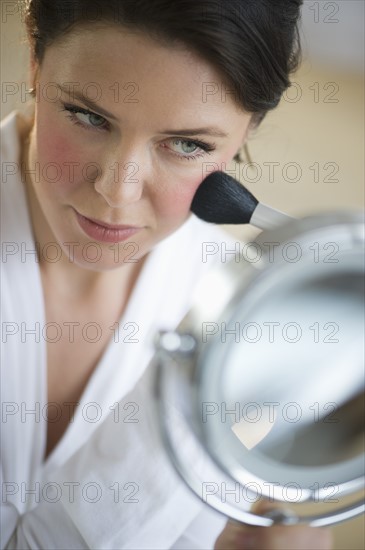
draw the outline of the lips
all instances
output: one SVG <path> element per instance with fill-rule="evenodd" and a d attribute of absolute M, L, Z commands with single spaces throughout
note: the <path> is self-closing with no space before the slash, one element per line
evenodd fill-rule
<path fill-rule="evenodd" d="M 86 235 L 97 241 L 114 243 L 123 241 L 128 239 L 144 228 L 141 227 L 126 225 L 121 225 L 109 224 L 103 221 L 92 218 L 86 217 L 75 210 L 77 220 L 81 228 Z"/>
<path fill-rule="evenodd" d="M 89 217 L 81 216 L 88 220 L 93 222 L 95 224 L 108 229 L 119 230 L 132 229 L 136 229 L 137 227 L 136 226 L 128 225 L 122 225 L 110 224 L 106 222 Z"/>

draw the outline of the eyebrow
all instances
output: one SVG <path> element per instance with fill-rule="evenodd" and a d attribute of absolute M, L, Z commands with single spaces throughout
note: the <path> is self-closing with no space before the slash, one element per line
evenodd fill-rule
<path fill-rule="evenodd" d="M 72 97 L 77 99 L 90 109 L 96 112 L 96 113 L 112 119 L 117 121 L 117 119 L 113 114 L 96 104 L 95 102 L 88 98 L 82 93 L 75 90 L 72 90 L 57 83 L 56 82 L 56 87 L 65 93 Z"/>
<path fill-rule="evenodd" d="M 198 135 L 208 135 L 218 137 L 227 137 L 227 134 L 218 128 L 214 127 L 208 127 L 204 128 L 191 129 L 171 130 L 164 130 L 159 133 L 170 135 L 183 135 L 181 136 L 187 135 L 191 136 Z"/>
<path fill-rule="evenodd" d="M 169 129 L 158 132 L 166 135 L 181 136 L 187 136 L 206 135 L 225 138 L 229 135 L 216 127 L 202 127 L 204 128 L 186 129 L 181 129 L 177 130 Z M 56 87 L 70 96 L 77 99 L 90 109 L 97 113 L 113 120 L 117 120 L 117 117 L 88 98 L 82 93 L 68 88 L 56 83 Z"/>

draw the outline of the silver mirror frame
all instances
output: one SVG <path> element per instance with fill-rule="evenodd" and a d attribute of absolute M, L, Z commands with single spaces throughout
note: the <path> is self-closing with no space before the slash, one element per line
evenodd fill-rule
<path fill-rule="evenodd" d="M 246 297 L 254 303 L 255 297 L 253 290 L 263 284 L 276 284 L 276 275 L 285 267 L 280 259 L 272 262 L 268 254 L 264 254 L 257 263 L 230 261 L 211 271 L 199 287 L 193 307 L 174 331 L 161 331 L 156 337 L 156 353 L 152 363 L 155 373 L 155 396 L 156 412 L 164 446 L 177 472 L 195 494 L 216 510 L 237 521 L 256 526 L 269 526 L 274 523 L 291 524 L 305 523 L 314 526 L 323 526 L 338 523 L 364 513 L 365 509 L 363 498 L 357 499 L 350 505 L 333 508 L 327 512 L 319 515 L 281 514 L 270 517 L 257 515 L 227 501 L 219 490 L 208 499 L 203 497 L 202 488 L 205 475 L 209 472 L 213 484 L 237 482 L 208 444 L 197 413 L 200 404 L 196 402 L 200 373 L 209 345 L 201 343 L 201 324 L 207 319 L 229 318 L 237 303 Z M 255 241 L 263 250 L 263 243 L 268 241 L 278 243 L 279 249 L 291 242 L 297 242 L 303 250 L 307 250 L 310 243 L 327 243 L 331 240 L 337 243 L 343 266 L 355 260 L 364 274 L 364 213 L 345 212 L 316 215 L 300 220 L 294 220 L 274 230 L 262 233 Z M 365 455 L 360 455 L 357 461 L 357 475 L 339 485 L 340 495 L 358 495 L 364 486 Z M 324 490 L 317 490 L 315 494 L 308 490 L 300 502 L 324 501 L 329 494 Z M 271 496 L 270 482 L 247 470 L 247 479 L 256 479 L 259 483 L 267 485 Z M 203 457 L 203 464 L 198 468 L 199 458 L 193 459 L 194 449 Z M 183 451 L 179 445 L 182 436 L 189 446 Z M 318 247 L 318 254 L 329 254 L 325 248 Z M 269 494 L 261 493 L 266 499 Z M 349 468 L 347 463 L 342 468 Z"/>

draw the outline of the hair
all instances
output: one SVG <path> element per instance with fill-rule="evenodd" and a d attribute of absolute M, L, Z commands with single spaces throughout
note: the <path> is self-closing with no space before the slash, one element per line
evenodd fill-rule
<path fill-rule="evenodd" d="M 68 33 L 78 29 L 80 24 L 113 23 L 135 31 L 142 31 L 166 45 L 184 45 L 214 66 L 222 78 L 233 98 L 242 109 L 252 114 L 252 126 L 258 126 L 268 112 L 277 106 L 284 92 L 290 85 L 290 76 L 298 67 L 301 61 L 301 49 L 298 26 L 300 18 L 300 9 L 304 0 L 215 0 L 22 0 L 21 4 L 27 33 L 33 56 L 37 62 L 41 64 L 47 48 Z"/>

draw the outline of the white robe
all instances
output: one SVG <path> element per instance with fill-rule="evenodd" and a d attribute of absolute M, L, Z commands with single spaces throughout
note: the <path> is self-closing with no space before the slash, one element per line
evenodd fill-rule
<path fill-rule="evenodd" d="M 20 144 L 16 126 L 16 111 L 1 122 L 2 145 L 2 256 L 1 269 L 2 313 L 2 359 L 1 382 L 2 394 L 1 457 L 2 493 L 1 516 L 1 548 L 34 549 L 88 548 L 103 549 L 210 549 L 227 520 L 209 508 L 189 491 L 174 472 L 159 441 L 153 416 L 150 368 L 146 369 L 153 354 L 153 335 L 159 328 L 175 328 L 190 307 L 193 291 L 201 277 L 219 258 L 219 253 L 202 262 L 202 242 L 227 243 L 227 248 L 232 248 L 233 239 L 221 230 L 192 216 L 180 229 L 156 246 L 147 259 L 120 322 L 120 340 L 116 343 L 113 337 L 89 381 L 66 432 L 47 460 L 43 462 L 46 441 L 47 391 L 46 343 L 44 335 L 45 315 L 39 266 L 33 253 L 35 246 L 19 164 Z"/>

